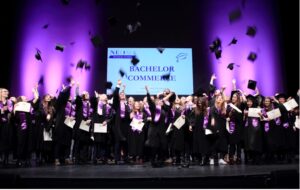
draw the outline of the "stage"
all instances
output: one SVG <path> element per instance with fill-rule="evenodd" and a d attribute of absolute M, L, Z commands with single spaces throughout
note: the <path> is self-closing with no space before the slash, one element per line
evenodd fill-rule
<path fill-rule="evenodd" d="M 299 164 L 279 165 L 237 165 L 231 166 L 227 165 L 213 166 L 191 166 L 188 168 L 184 168 L 172 166 L 168 166 L 161 168 L 153 168 L 148 164 L 142 165 L 97 165 L 61 166 L 57 167 L 53 166 L 48 166 L 25 168 L 9 168 L 0 170 L 0 187 L 29 188 L 299 188 Z"/>

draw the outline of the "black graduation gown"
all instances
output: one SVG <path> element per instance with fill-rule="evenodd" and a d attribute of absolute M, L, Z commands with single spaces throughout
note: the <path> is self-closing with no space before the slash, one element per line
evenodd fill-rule
<path fill-rule="evenodd" d="M 72 129 L 67 126 L 64 124 L 65 118 L 65 108 L 67 103 L 70 96 L 70 93 L 71 87 L 69 86 L 62 91 L 60 93 L 56 101 L 55 102 L 55 108 L 56 112 L 55 117 L 55 128 L 53 132 L 53 138 L 55 143 L 58 143 L 66 146 L 70 146 L 71 145 L 72 135 Z"/>
<path fill-rule="evenodd" d="M 204 121 L 204 114 L 202 113 L 198 114 L 198 115 L 196 114 L 194 108 L 193 110 L 190 114 L 189 119 L 190 117 L 189 122 L 192 127 L 193 140 L 192 147 L 193 150 L 191 151 L 195 154 L 207 154 L 209 150 L 209 144 L 207 138 L 205 134 Z"/>
<path fill-rule="evenodd" d="M 245 117 L 244 126 L 245 126 L 244 130 L 245 134 L 244 138 L 245 146 L 245 150 L 248 151 L 262 152 L 263 150 L 263 128 L 260 121 L 260 118 L 249 117 Z"/>
<path fill-rule="evenodd" d="M 226 120 L 225 115 L 220 114 L 217 108 L 214 105 L 210 108 L 209 113 L 209 118 L 208 129 L 211 130 L 212 134 L 208 135 L 207 136 L 210 146 L 210 150 L 213 151 L 222 152 L 224 153 L 228 151 L 227 139 Z M 215 121 L 215 125 L 213 126 L 212 127 L 211 123 L 213 117 Z"/>
<path fill-rule="evenodd" d="M 286 109 L 283 104 L 276 104 L 275 102 L 275 104 L 280 110 L 281 114 L 280 121 L 280 125 L 279 129 L 282 135 L 283 135 L 283 139 L 282 143 L 283 143 L 281 151 L 291 151 L 293 148 L 293 144 L 295 143 L 293 138 L 294 131 L 291 124 L 291 120 L 289 115 L 290 115 L 288 111 Z"/>
<path fill-rule="evenodd" d="M 145 124 L 144 127 L 143 126 L 142 131 L 133 131 L 131 125 L 130 128 L 128 138 L 128 145 L 129 155 L 132 156 L 143 156 L 144 145 L 145 139 Z M 147 117 L 145 113 L 142 113 L 143 117 L 143 121 L 142 122 L 146 123 L 146 121 Z"/>
<path fill-rule="evenodd" d="M 121 112 L 119 94 L 119 87 L 116 87 L 114 92 L 113 95 L 113 102 L 112 106 L 115 111 L 114 124 L 113 122 L 112 128 L 114 139 L 116 142 L 123 141 L 127 141 L 128 136 L 129 128 L 130 109 L 128 105 L 125 105 L 125 117 L 123 118 L 121 118 L 120 113 Z"/>
<path fill-rule="evenodd" d="M 227 107 L 226 114 L 230 119 L 229 124 L 229 126 L 233 126 L 229 133 L 228 134 L 228 143 L 233 145 L 234 144 L 242 143 L 243 139 L 244 139 L 243 134 L 243 114 L 238 112 L 232 108 L 228 105 Z"/>
<path fill-rule="evenodd" d="M 33 149 L 32 144 L 33 146 L 32 139 L 32 119 L 33 117 L 31 112 L 24 112 L 16 111 L 14 114 L 14 122 L 16 130 L 16 144 L 17 148 L 16 152 L 19 159 L 24 159 L 29 158 L 29 156 Z M 31 101 L 27 103 L 31 103 L 32 109 L 36 108 L 36 104 L 35 104 Z"/>
<path fill-rule="evenodd" d="M 92 98 L 91 102 L 93 107 L 93 113 L 91 125 L 91 132 L 94 137 L 94 142 L 98 143 L 102 143 L 107 144 L 110 137 L 111 131 L 111 130 L 112 110 L 108 104 L 103 104 L 102 109 L 102 113 L 104 114 L 100 115 L 98 113 L 98 104 L 97 99 L 95 102 L 95 98 Z M 103 123 L 105 120 L 107 124 L 107 133 L 94 133 L 94 124 L 97 123 Z"/>
<path fill-rule="evenodd" d="M 47 133 L 52 131 L 52 135 L 53 134 L 55 125 L 55 120 L 54 115 L 55 117 L 54 109 L 51 118 L 48 122 L 47 118 L 47 114 L 43 108 L 44 107 L 40 106 L 40 111 L 39 109 L 40 114 L 39 115 L 40 119 L 41 137 L 40 136 L 41 145 L 40 145 L 42 150 L 44 151 L 48 151 L 48 152 L 53 150 L 53 139 L 52 137 L 52 141 L 44 141 L 44 129 Z M 50 106 L 52 106 L 51 104 Z"/>
<path fill-rule="evenodd" d="M 0 152 L 7 151 L 11 150 L 12 148 L 13 130 L 12 124 L 11 121 L 11 111 L 7 110 L 3 113 L 0 112 Z M 1 107 L 4 106 L 8 106 L 10 103 L 13 108 L 13 103 L 11 102 L 7 102 L 11 100 L 8 100 L 4 103 L 3 104 L 0 100 Z"/>
<path fill-rule="evenodd" d="M 267 121 L 262 121 L 261 124 L 262 122 L 263 132 L 264 130 L 263 137 L 265 150 L 270 153 L 274 153 L 280 150 L 282 150 L 283 145 L 282 141 L 285 137 L 283 133 L 282 132 L 281 126 L 276 124 L 276 120 L 278 123 L 279 118 L 276 118 L 278 119 Z M 264 117 L 268 117 L 267 116 L 266 112 L 272 110 L 266 110 L 266 108 L 263 108 L 263 113 Z M 274 109 L 276 109 L 275 107 Z"/>
<path fill-rule="evenodd" d="M 42 150 L 43 138 L 43 130 L 44 128 L 42 120 L 43 120 L 43 114 L 42 109 L 43 109 L 39 99 L 37 103 L 38 108 L 34 111 L 33 115 L 32 124 L 32 145 L 33 151 L 37 151 L 37 152 Z"/>
<path fill-rule="evenodd" d="M 74 127 L 76 131 L 76 135 L 78 140 L 82 142 L 89 143 L 91 142 L 91 126 L 89 132 L 79 129 L 81 121 L 86 121 L 90 119 L 92 119 L 92 114 L 89 109 L 93 107 L 92 106 L 90 103 L 89 106 L 87 108 L 89 113 L 87 118 L 84 118 L 83 111 L 83 109 L 85 109 L 83 105 L 83 101 L 81 97 L 79 96 L 77 96 L 75 101 L 76 105 L 76 122 Z"/>
<path fill-rule="evenodd" d="M 171 147 L 173 150 L 182 152 L 184 149 L 185 130 L 185 126 L 183 126 L 179 129 L 172 125 L 172 130 Z M 182 110 L 181 110 L 177 108 L 174 113 L 175 114 L 173 118 L 171 119 L 174 121 L 170 121 L 173 123 L 181 116 Z M 173 113 L 169 113 L 169 115 L 171 114 Z M 172 112 L 172 110 L 169 111 Z"/>
<path fill-rule="evenodd" d="M 148 136 L 146 142 L 146 146 L 148 146 L 154 148 L 160 148 L 164 150 L 168 149 L 167 148 L 167 137 L 165 133 L 167 129 L 167 127 L 165 124 L 165 118 L 168 111 L 168 107 L 164 104 L 161 109 L 160 119 L 156 122 L 155 123 L 156 106 L 154 102 L 152 101 L 149 93 L 147 93 L 147 99 L 149 106 L 149 107 L 151 114 L 152 121 L 150 123 L 148 131 Z"/>

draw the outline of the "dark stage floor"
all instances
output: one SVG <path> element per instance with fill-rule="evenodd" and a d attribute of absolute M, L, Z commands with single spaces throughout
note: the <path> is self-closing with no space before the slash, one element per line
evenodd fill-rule
<path fill-rule="evenodd" d="M 234 166 L 222 165 L 217 167 L 213 166 L 190 166 L 190 168 L 182 168 L 171 166 L 160 168 L 153 168 L 147 164 L 142 166 L 134 165 L 135 166 L 125 165 L 103 165 L 61 166 L 57 167 L 51 166 L 24 168 L 9 168 L 0 170 L 1 180 L 1 185 L 29 188 L 158 188 L 246 188 L 283 187 L 288 188 L 290 187 L 299 188 L 299 165 L 295 164 L 283 165 L 244 165 Z"/>

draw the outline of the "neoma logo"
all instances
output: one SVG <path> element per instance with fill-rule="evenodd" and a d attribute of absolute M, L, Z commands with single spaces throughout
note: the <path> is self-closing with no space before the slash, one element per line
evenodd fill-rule
<path fill-rule="evenodd" d="M 121 50 L 117 49 L 113 50 L 113 49 L 109 51 L 109 58 L 113 58 L 126 59 L 131 59 L 134 55 L 135 57 L 135 51 L 125 50 Z"/>

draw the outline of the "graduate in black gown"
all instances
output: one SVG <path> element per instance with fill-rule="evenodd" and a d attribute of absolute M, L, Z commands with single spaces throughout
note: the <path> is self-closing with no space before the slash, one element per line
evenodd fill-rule
<path fill-rule="evenodd" d="M 197 160 L 199 164 L 204 166 L 209 164 L 209 149 L 208 142 L 207 138 L 205 134 L 205 129 L 207 128 L 208 124 L 209 116 L 208 99 L 205 97 L 199 97 L 195 107 L 193 109 L 189 116 L 189 130 L 192 131 L 193 135 L 193 140 L 192 151 L 194 156 Z"/>
<path fill-rule="evenodd" d="M 271 111 L 277 108 L 273 103 L 271 97 L 265 97 L 263 101 L 263 105 L 262 112 L 264 119 L 262 123 L 264 130 L 264 134 L 265 154 L 265 159 L 266 163 L 275 163 L 275 155 L 279 155 L 278 154 L 284 145 L 285 140 L 284 142 L 283 140 L 285 137 L 280 127 L 280 118 L 278 118 L 270 120 L 268 117 L 267 112 Z"/>
<path fill-rule="evenodd" d="M 53 155 L 54 151 L 53 147 L 53 133 L 55 125 L 55 113 L 54 102 L 50 94 L 46 94 L 43 98 L 40 105 L 39 110 L 39 123 L 38 121 L 39 126 L 36 126 L 42 129 L 40 130 L 41 136 L 39 140 L 41 144 L 40 151 L 41 157 L 38 164 L 42 164 L 42 162 L 51 163 L 53 160 Z"/>
<path fill-rule="evenodd" d="M 76 93 L 76 98 L 75 102 L 76 104 L 76 123 L 74 127 L 75 129 L 76 136 L 74 148 L 75 150 L 75 159 L 77 164 L 86 164 L 89 159 L 89 148 L 92 142 L 91 135 L 91 121 L 93 114 L 93 109 L 91 103 L 89 99 L 90 99 L 89 93 L 87 91 L 83 91 L 81 97 L 79 94 L 79 84 L 77 84 Z M 88 129 L 87 129 L 82 126 L 87 126 Z"/>
<path fill-rule="evenodd" d="M 113 115 L 112 109 L 110 105 L 108 103 L 106 94 L 96 94 L 96 97 L 91 100 L 92 105 L 94 110 L 91 124 L 91 128 L 92 138 L 94 142 L 94 164 L 103 164 L 107 162 L 108 155 L 109 151 L 108 149 L 109 144 L 108 143 L 110 140 L 112 131 L 111 130 L 111 123 Z M 99 127 L 98 124 L 103 124 L 101 125 L 106 126 L 106 132 L 101 132 L 95 131 L 95 127 Z"/>
<path fill-rule="evenodd" d="M 147 116 L 145 112 L 143 112 L 140 102 L 136 101 L 133 104 L 132 111 L 130 114 L 131 123 L 128 138 L 129 150 L 129 154 L 132 158 L 133 163 L 138 164 L 142 164 L 143 162 L 143 154 L 145 138 L 145 124 L 147 120 Z M 144 124 L 141 129 L 133 123 Z"/>
<path fill-rule="evenodd" d="M 167 128 L 165 124 L 165 121 L 168 110 L 169 112 L 169 107 L 165 104 L 159 98 L 153 99 L 151 97 L 148 90 L 148 89 L 147 85 L 145 88 L 147 92 L 147 100 L 151 114 L 152 120 L 149 127 L 147 140 L 145 145 L 151 147 L 151 163 L 153 167 L 160 167 L 164 164 L 163 163 L 166 158 L 167 146 L 167 141 L 166 132 Z M 170 93 L 169 95 L 164 98 L 164 101 L 166 101 L 174 94 Z"/>
<path fill-rule="evenodd" d="M 68 86 L 63 89 L 62 90 L 59 94 L 57 99 L 55 102 L 55 109 L 56 113 L 55 120 L 55 128 L 53 132 L 54 147 L 54 151 L 55 165 L 61 165 L 60 160 L 62 160 L 67 164 L 72 164 L 70 157 L 69 159 L 71 142 L 72 141 L 73 129 L 65 124 L 65 121 L 67 117 L 71 117 L 73 121 L 75 118 L 75 107 L 73 103 L 72 104 L 71 93 L 71 89 L 73 85 L 74 87 L 74 81 L 72 80 Z"/>
<path fill-rule="evenodd" d="M 175 160 L 174 164 L 176 165 L 180 165 L 180 164 L 184 165 L 184 161 L 185 139 L 185 129 L 183 126 L 178 129 L 178 128 L 174 126 L 174 122 L 180 117 L 181 117 L 185 119 L 185 114 L 184 116 L 185 111 L 183 106 L 180 105 L 180 100 L 181 99 L 177 98 L 176 99 L 170 110 L 169 115 L 171 126 L 172 133 L 171 144 L 171 148 L 174 152 L 175 156 Z"/>
<path fill-rule="evenodd" d="M 36 87 L 33 91 L 34 95 L 34 99 L 30 101 L 28 101 L 26 96 L 21 96 L 17 98 L 17 102 L 14 106 L 14 122 L 16 130 L 16 148 L 17 166 L 20 167 L 24 165 L 26 166 L 30 166 L 31 165 L 30 161 L 31 157 L 32 145 L 32 127 L 33 111 L 38 108 L 38 104 L 37 104 L 39 97 L 39 95 L 37 89 L 37 85 Z M 31 105 L 27 107 L 30 109 L 18 110 L 19 105 L 23 103 L 24 103 Z"/>
<path fill-rule="evenodd" d="M 260 162 L 263 149 L 263 127 L 260 122 L 261 118 L 259 117 L 250 117 L 248 116 L 249 110 L 249 108 L 257 108 L 257 102 L 254 96 L 250 95 L 249 95 L 245 98 L 247 98 L 247 107 L 244 111 L 244 134 L 245 150 L 246 154 L 245 159 L 245 163 L 247 164 L 251 163 L 252 164 L 259 164 Z M 262 117 L 262 113 L 258 113 L 261 115 Z M 249 162 L 250 160 L 251 158 L 251 162 Z"/>
<path fill-rule="evenodd" d="M 241 109 L 241 99 L 239 91 L 232 91 L 230 99 L 230 103 L 231 104 L 227 106 L 226 114 L 228 125 L 228 134 L 229 154 L 229 164 L 232 165 L 236 163 L 237 164 L 241 164 L 241 151 L 243 140 L 243 115 Z M 235 107 L 240 110 L 233 109 L 234 106 L 236 106 Z M 236 156 L 236 161 L 234 158 L 235 154 Z M 229 106 L 233 104 L 233 106 Z"/>
<path fill-rule="evenodd" d="M 280 93 L 275 96 L 275 102 L 280 110 L 281 114 L 281 116 L 279 119 L 281 132 L 284 134 L 285 143 L 282 151 L 279 157 L 279 160 L 284 163 L 285 162 L 291 163 L 294 155 L 293 150 L 296 143 L 295 144 L 296 139 L 292 137 L 294 137 L 295 130 L 293 128 L 293 110 L 288 111 L 284 105 L 287 101 L 291 99 L 291 97 L 287 99 L 287 95 L 283 93 Z"/>
<path fill-rule="evenodd" d="M 210 152 L 214 160 L 214 165 L 216 166 L 220 164 L 218 163 L 225 164 L 224 158 L 228 148 L 226 134 L 227 136 L 226 123 L 226 113 L 225 100 L 224 96 L 220 94 L 220 95 L 215 96 L 215 101 L 214 105 L 210 108 L 209 117 L 209 124 L 207 128 L 211 131 L 211 134 L 207 135 L 208 141 L 209 142 Z"/>
<path fill-rule="evenodd" d="M 13 104 L 12 100 L 8 99 L 9 93 L 7 89 L 0 88 L 0 93 L 0 153 L 2 157 L 3 161 L 3 165 L 6 166 L 8 163 L 9 154 L 11 151 L 13 147 L 12 148 L 13 128 L 11 122 L 11 116 L 13 109 Z"/>
<path fill-rule="evenodd" d="M 114 120 L 112 131 L 113 131 L 114 143 L 115 160 L 117 164 L 124 164 L 128 159 L 128 134 L 129 130 L 130 114 L 130 108 L 126 102 L 126 98 L 124 92 L 119 93 L 119 92 L 122 82 L 121 80 L 118 80 L 117 86 L 113 94 L 113 102 L 112 106 L 115 111 L 115 115 Z"/>

